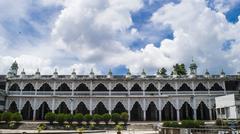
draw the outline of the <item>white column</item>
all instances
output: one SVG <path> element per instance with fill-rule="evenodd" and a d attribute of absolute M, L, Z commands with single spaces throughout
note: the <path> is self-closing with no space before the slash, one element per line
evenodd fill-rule
<path fill-rule="evenodd" d="M 36 117 L 36 98 L 34 98 L 33 111 L 33 121 L 35 121 Z"/>
<path fill-rule="evenodd" d="M 21 112 L 22 107 L 23 109 L 22 104 L 22 98 L 19 98 L 19 110 L 18 108 L 19 112 L 20 114 Z"/>
<path fill-rule="evenodd" d="M 193 94 L 194 96 L 195 94 L 195 88 L 194 90 L 195 85 L 194 81 L 192 81 L 191 86 Z"/>
<path fill-rule="evenodd" d="M 55 97 L 56 93 L 56 82 L 54 82 L 53 85 L 53 94 Z"/>
<path fill-rule="evenodd" d="M 226 95 L 227 94 L 225 85 L 225 81 L 223 81 L 222 84 L 222 86 L 224 90 L 224 94 Z"/>
<path fill-rule="evenodd" d="M 111 98 L 109 98 L 108 103 L 109 114 L 111 114 Z"/>
<path fill-rule="evenodd" d="M 111 96 L 112 84 L 113 83 L 109 82 L 108 87 L 109 92 L 109 96 Z"/>
<path fill-rule="evenodd" d="M 74 92 L 75 82 L 72 82 L 71 89 L 72 92 L 71 95 L 74 96 Z"/>
<path fill-rule="evenodd" d="M 161 122 L 162 121 L 161 112 L 161 99 L 159 97 L 159 104 L 158 102 L 159 108 L 159 121 Z"/>
<path fill-rule="evenodd" d="M 93 89 L 93 85 L 91 80 L 90 87 L 90 96 L 92 96 Z"/>
<path fill-rule="evenodd" d="M 210 85 L 209 80 L 207 83 L 208 95 L 210 95 Z"/>
<path fill-rule="evenodd" d="M 179 108 L 179 99 L 177 97 L 176 101 L 176 105 L 178 106 L 176 106 L 177 114 L 177 121 L 180 121 L 180 117 Z"/>
<path fill-rule="evenodd" d="M 142 83 L 143 96 L 145 96 L 145 82 Z"/>
<path fill-rule="evenodd" d="M 90 110 L 90 115 L 92 115 L 92 108 L 93 110 L 92 105 L 92 98 L 90 98 L 90 104 L 89 108 L 90 106 L 89 112 Z"/>
<path fill-rule="evenodd" d="M 212 107 L 211 103 L 211 99 L 209 97 L 208 101 L 209 105 L 209 119 L 212 120 L 212 108 L 211 105 Z"/>
<path fill-rule="evenodd" d="M 55 113 L 55 98 L 53 98 L 52 101 L 52 113 Z"/>
<path fill-rule="evenodd" d="M 70 108 L 71 114 L 73 114 L 73 101 L 74 101 L 72 97 L 71 99 L 71 103 Z"/>
<path fill-rule="evenodd" d="M 178 82 L 176 80 L 175 85 L 175 87 L 174 87 L 176 91 L 176 94 L 178 94 Z"/>
<path fill-rule="evenodd" d="M 143 119 L 145 122 L 146 118 L 146 99 L 144 97 L 143 102 Z"/>
<path fill-rule="evenodd" d="M 161 86 L 159 81 L 157 86 L 159 97 L 161 94 L 161 90 L 160 92 L 161 89 L 160 88 Z"/>
<path fill-rule="evenodd" d="M 23 82 L 21 82 L 20 85 L 20 95 L 22 95 L 22 91 L 24 87 L 23 86 Z"/>
<path fill-rule="evenodd" d="M 38 85 L 38 81 L 37 80 L 34 86 L 35 91 L 35 95 L 37 95 L 37 92 L 38 88 L 37 90 Z"/>
<path fill-rule="evenodd" d="M 192 106 L 193 104 L 193 116 L 194 120 L 197 120 L 197 114 L 196 101 L 194 96 L 192 102 L 193 100 L 192 104 L 193 102 Z"/>
<path fill-rule="evenodd" d="M 130 96 L 130 83 L 128 81 L 127 86 L 128 96 Z"/>
<path fill-rule="evenodd" d="M 130 108 L 131 104 L 130 98 L 128 98 L 128 111 L 129 119 L 128 119 L 130 122 L 131 118 L 131 108 L 130 110 L 131 106 Z"/>

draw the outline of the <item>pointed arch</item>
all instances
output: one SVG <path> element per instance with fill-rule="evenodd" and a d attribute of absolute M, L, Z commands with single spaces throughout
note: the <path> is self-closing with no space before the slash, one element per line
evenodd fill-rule
<path fill-rule="evenodd" d="M 16 83 L 14 83 L 9 89 L 9 91 L 20 91 L 20 88 L 18 84 Z"/>
<path fill-rule="evenodd" d="M 73 112 L 74 112 L 74 114 L 78 113 L 82 113 L 83 115 L 87 114 L 91 113 L 90 112 L 87 108 L 85 104 L 82 102 L 80 102 L 77 107 Z"/>
<path fill-rule="evenodd" d="M 86 84 L 82 83 L 80 84 L 79 84 L 77 88 L 76 87 L 75 91 L 90 91 L 88 87 L 87 88 Z"/>
<path fill-rule="evenodd" d="M 34 86 L 30 83 L 29 83 L 24 87 L 23 91 L 35 91 Z"/>
<path fill-rule="evenodd" d="M 70 111 L 65 102 L 61 102 L 55 111 L 55 113 L 62 113 L 69 114 L 70 112 Z"/>
<path fill-rule="evenodd" d="M 201 83 L 199 83 L 197 87 L 196 86 L 195 91 L 208 91 L 206 87 Z"/>
<path fill-rule="evenodd" d="M 19 111 L 17 105 L 15 101 L 13 101 L 12 103 L 11 101 L 10 107 L 9 105 L 8 111 L 14 113 Z"/>
<path fill-rule="evenodd" d="M 135 83 L 131 89 L 130 91 L 143 91 L 141 87 L 140 88 L 139 84 Z"/>
<path fill-rule="evenodd" d="M 198 106 L 197 111 L 197 119 L 200 120 L 209 120 L 210 118 L 209 114 L 209 110 L 205 103 L 204 103 L 202 100 Z"/>
<path fill-rule="evenodd" d="M 168 83 L 166 84 L 165 85 L 161 90 L 162 91 L 175 91 L 175 89 Z"/>
<path fill-rule="evenodd" d="M 105 86 L 105 84 L 104 86 L 101 82 L 100 85 L 99 83 L 93 91 L 108 91 L 108 90 Z"/>
<path fill-rule="evenodd" d="M 213 91 L 223 91 L 224 89 L 217 83 L 215 83 L 211 88 L 210 90 Z"/>
<path fill-rule="evenodd" d="M 149 121 L 158 121 L 159 119 L 159 111 L 156 106 L 154 102 L 150 102 L 150 103 L 146 111 L 146 120 Z"/>
<path fill-rule="evenodd" d="M 156 91 L 157 93 L 158 89 L 153 85 L 155 84 L 150 83 L 146 89 L 146 91 Z"/>
<path fill-rule="evenodd" d="M 135 103 L 132 108 L 130 114 L 131 121 L 142 121 L 143 119 L 143 110 L 141 106 L 138 102 L 135 102 Z"/>
<path fill-rule="evenodd" d="M 162 110 L 162 120 L 164 121 L 173 120 L 177 120 L 177 112 L 175 107 L 168 101 L 165 105 L 163 109 Z"/>
<path fill-rule="evenodd" d="M 120 114 L 124 112 L 127 112 L 126 108 L 124 106 L 121 102 L 118 102 L 115 107 L 112 111 L 112 113 L 119 113 Z"/>
<path fill-rule="evenodd" d="M 44 120 L 45 118 L 46 113 L 51 112 L 51 111 L 47 103 L 44 101 L 36 111 L 36 120 Z"/>
<path fill-rule="evenodd" d="M 39 88 L 39 91 L 53 91 L 53 90 L 50 86 L 49 84 L 45 83 Z"/>
<path fill-rule="evenodd" d="M 105 106 L 102 102 L 99 102 L 96 106 L 94 110 L 93 109 L 93 114 L 98 114 L 102 115 L 103 114 L 108 113 L 108 111 Z"/>
<path fill-rule="evenodd" d="M 66 83 L 62 83 L 58 88 L 56 91 L 71 91 L 71 90 L 67 84 Z"/>
<path fill-rule="evenodd" d="M 127 89 L 120 83 L 118 83 L 113 89 L 112 91 L 127 91 Z"/>
<path fill-rule="evenodd" d="M 183 85 L 177 90 L 180 91 L 192 91 L 192 89 L 185 83 L 181 84 Z"/>
<path fill-rule="evenodd" d="M 33 109 L 29 101 L 27 101 L 24 106 L 22 110 L 21 111 L 21 115 L 22 113 L 23 120 L 32 120 L 33 118 Z"/>
<path fill-rule="evenodd" d="M 180 111 L 180 120 L 186 120 L 193 119 L 193 110 L 189 103 L 185 102 L 184 103 L 180 109 L 179 113 Z"/>

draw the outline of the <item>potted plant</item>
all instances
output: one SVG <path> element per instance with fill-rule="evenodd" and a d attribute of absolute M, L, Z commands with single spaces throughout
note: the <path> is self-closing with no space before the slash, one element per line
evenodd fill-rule
<path fill-rule="evenodd" d="M 116 131 L 117 129 L 117 134 L 121 134 L 121 130 L 123 129 L 122 125 L 119 124 L 115 126 Z"/>
<path fill-rule="evenodd" d="M 112 116 L 112 121 L 116 123 L 114 124 L 118 124 L 121 119 L 120 118 L 120 114 L 118 113 L 113 113 Z"/>
<path fill-rule="evenodd" d="M 77 130 L 75 130 L 79 133 L 77 134 L 83 134 L 83 133 L 85 129 L 86 128 L 80 127 L 82 128 L 77 128 Z"/>
<path fill-rule="evenodd" d="M 52 113 L 53 112 L 48 112 L 45 116 L 45 120 L 46 120 L 51 124 L 49 125 L 53 125 L 53 121 L 54 122 L 56 118 L 56 114 Z"/>
<path fill-rule="evenodd" d="M 129 116 L 127 112 L 122 112 L 124 113 L 121 113 L 120 117 L 122 121 L 123 121 L 125 126 L 127 125 L 128 120 Z"/>
<path fill-rule="evenodd" d="M 103 114 L 102 117 L 102 121 L 104 121 L 107 126 L 111 118 L 111 115 L 106 113 L 107 114 Z"/>
<path fill-rule="evenodd" d="M 42 132 L 41 131 L 46 129 L 46 125 L 42 123 L 38 125 L 37 128 L 38 133 Z"/>

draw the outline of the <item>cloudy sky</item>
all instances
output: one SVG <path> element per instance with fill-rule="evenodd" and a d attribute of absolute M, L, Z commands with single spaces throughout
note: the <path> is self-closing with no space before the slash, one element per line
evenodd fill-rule
<path fill-rule="evenodd" d="M 15 60 L 19 63 L 19 73 L 24 67 L 26 74 L 33 74 L 39 68 L 42 74 L 53 74 L 54 68 L 58 68 L 59 74 L 70 74 L 75 67 L 77 74 L 88 74 L 92 67 L 96 74 L 104 74 L 108 72 L 109 68 L 112 68 L 114 74 L 125 74 L 128 67 L 132 73 L 137 74 L 144 68 L 148 74 L 154 74 L 157 68 L 164 67 L 171 71 L 173 64 L 180 63 L 185 63 L 188 68 L 193 57 L 198 65 L 198 72 L 201 73 L 207 69 L 213 74 L 218 74 L 222 68 L 229 74 L 236 74 L 240 69 L 240 0 L 31 0 L 0 0 L 0 74 L 6 74 L 12 62 Z"/>

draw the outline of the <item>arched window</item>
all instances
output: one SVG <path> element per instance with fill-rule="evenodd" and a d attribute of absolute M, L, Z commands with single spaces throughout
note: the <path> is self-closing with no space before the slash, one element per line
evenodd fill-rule
<path fill-rule="evenodd" d="M 39 91 L 53 91 L 51 87 L 50 88 L 49 84 L 45 83 L 40 87 Z"/>
<path fill-rule="evenodd" d="M 175 91 L 173 87 L 169 84 L 168 83 L 160 90 L 163 91 Z"/>
<path fill-rule="evenodd" d="M 46 113 L 51 112 L 51 111 L 47 103 L 45 102 L 44 101 L 36 111 L 36 120 L 42 120 L 46 119 L 44 118 L 46 114 Z"/>
<path fill-rule="evenodd" d="M 182 120 L 186 120 L 193 119 L 193 110 L 191 106 L 186 102 L 182 105 L 182 106 L 180 110 L 180 119 Z"/>
<path fill-rule="evenodd" d="M 164 121 L 173 120 L 177 120 L 177 112 L 174 106 L 169 102 L 167 102 L 167 103 L 164 107 L 162 111 L 162 120 Z"/>
<path fill-rule="evenodd" d="M 77 107 L 74 111 L 74 114 L 78 113 L 82 113 L 83 115 L 87 114 L 91 113 L 90 112 L 87 108 L 85 104 L 82 102 L 80 102 Z"/>
<path fill-rule="evenodd" d="M 57 91 L 71 91 L 69 87 L 66 83 L 61 84 L 58 88 Z"/>
<path fill-rule="evenodd" d="M 196 91 L 207 91 L 206 87 L 201 83 L 199 83 L 195 90 Z"/>
<path fill-rule="evenodd" d="M 151 82 L 146 89 L 146 91 L 158 91 L 158 90 Z"/>
<path fill-rule="evenodd" d="M 122 84 L 118 83 L 113 89 L 112 91 L 127 91 L 127 90 Z"/>
<path fill-rule="evenodd" d="M 192 91 L 192 90 L 188 85 L 184 83 L 178 90 L 179 91 Z"/>
<path fill-rule="evenodd" d="M 103 114 L 108 113 L 108 111 L 105 106 L 102 102 L 99 102 L 93 111 L 93 114 L 98 114 L 102 115 Z"/>
<path fill-rule="evenodd" d="M 210 90 L 215 91 L 223 91 L 223 88 L 221 86 L 220 87 L 218 83 L 215 83 L 211 88 Z"/>
<path fill-rule="evenodd" d="M 97 85 L 97 87 L 92 91 L 108 91 L 108 89 L 101 83 Z"/>
<path fill-rule="evenodd" d="M 62 113 L 69 114 L 70 112 L 70 111 L 65 102 L 61 102 L 61 103 L 55 111 L 55 113 Z"/>
<path fill-rule="evenodd" d="M 18 83 L 17 85 L 16 83 L 12 85 L 9 89 L 9 91 L 20 91 L 20 86 L 19 88 Z"/>
<path fill-rule="evenodd" d="M 130 115 L 131 121 L 142 121 L 143 119 L 143 110 L 141 106 L 138 102 L 134 102 L 136 103 L 134 104 L 132 109 L 130 113 L 131 117 Z"/>
<path fill-rule="evenodd" d="M 142 91 L 142 89 L 137 83 L 135 84 L 134 85 L 131 89 L 130 91 Z"/>
<path fill-rule="evenodd" d="M 124 106 L 121 102 L 118 102 L 112 112 L 113 113 L 119 113 L 120 114 L 124 112 L 127 112 L 126 108 Z"/>
<path fill-rule="evenodd" d="M 86 84 L 82 83 L 76 88 L 76 91 L 90 91 L 88 87 L 87 88 Z"/>
<path fill-rule="evenodd" d="M 13 101 L 10 105 L 8 111 L 13 113 L 18 112 L 18 110 L 17 105 L 15 101 Z"/>
<path fill-rule="evenodd" d="M 21 115 L 22 113 L 23 120 L 32 120 L 33 118 L 33 109 L 29 101 L 27 101 L 24 106 L 22 110 L 21 111 Z"/>
<path fill-rule="evenodd" d="M 148 107 L 146 113 L 146 120 L 151 121 L 158 121 L 159 119 L 159 112 L 154 102 L 151 102 Z"/>

